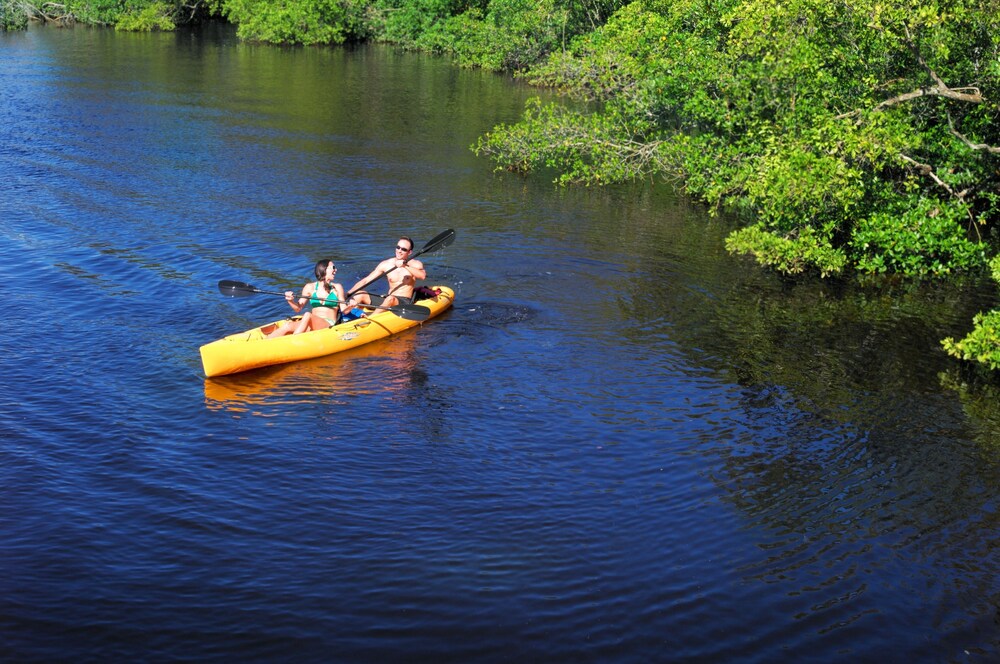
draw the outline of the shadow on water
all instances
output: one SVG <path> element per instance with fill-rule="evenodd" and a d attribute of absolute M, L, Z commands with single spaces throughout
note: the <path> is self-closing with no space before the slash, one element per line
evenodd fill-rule
<path fill-rule="evenodd" d="M 481 302 L 461 302 L 461 314 L 443 322 L 442 327 L 450 335 L 465 338 L 474 342 L 487 343 L 494 339 L 497 332 L 508 333 L 510 326 L 528 322 L 537 315 L 537 311 L 525 305 L 517 305 L 499 302 L 479 301 Z"/>
<path fill-rule="evenodd" d="M 983 463 L 1000 468 L 1000 377 L 979 367 L 962 366 L 949 368 L 939 374 L 942 387 L 948 389 L 957 397 L 966 416 L 973 436 L 977 443 L 977 451 Z"/>
<path fill-rule="evenodd" d="M 439 263 L 427 268 L 433 271 L 433 280 L 452 285 L 456 294 L 454 306 L 448 319 L 441 321 L 439 333 L 468 339 L 474 342 L 488 343 L 496 332 L 506 332 L 510 326 L 529 322 L 540 315 L 540 309 L 537 304 L 524 301 L 511 302 L 500 299 L 482 299 L 478 297 L 472 300 L 465 299 L 469 291 L 465 284 L 479 284 L 484 280 L 483 275 L 470 269 Z M 424 257 L 429 264 L 435 261 L 434 257 Z"/>
<path fill-rule="evenodd" d="M 963 379 L 959 364 L 940 349 L 941 338 L 965 335 L 976 312 L 996 307 L 995 283 L 978 276 L 947 284 L 885 282 L 858 284 L 846 280 L 782 279 L 722 250 L 731 225 L 725 218 L 704 222 L 668 193 L 618 191 L 585 194 L 593 213 L 590 225 L 568 231 L 537 225 L 529 231 L 554 248 L 575 242 L 589 245 L 592 257 L 606 257 L 609 263 L 557 264 L 554 288 L 577 297 L 563 302 L 566 313 L 593 299 L 619 335 L 620 347 L 666 373 L 708 377 L 726 396 L 712 395 L 708 416 L 715 425 L 693 450 L 722 464 L 711 480 L 758 534 L 762 558 L 738 567 L 744 582 L 778 585 L 794 596 L 807 596 L 825 587 L 836 599 L 816 603 L 798 616 L 832 633 L 887 610 L 866 578 L 873 570 L 912 593 L 917 605 L 965 607 L 986 621 L 1000 606 L 993 565 L 1000 464 L 1000 391 L 989 381 Z M 958 588 L 932 581 L 945 568 Z M 960 623 L 963 607 L 941 614 Z M 916 609 L 902 601 L 895 606 L 902 614 Z M 587 281 L 584 289 L 559 273 Z M 667 404 L 673 395 L 665 388 L 662 399 Z M 791 631 L 780 636 L 795 642 Z"/>

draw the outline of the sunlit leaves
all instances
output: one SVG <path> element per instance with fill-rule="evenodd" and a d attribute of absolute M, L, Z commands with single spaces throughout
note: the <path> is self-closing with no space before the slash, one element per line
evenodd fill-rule
<path fill-rule="evenodd" d="M 809 264 L 828 274 L 851 264 L 865 272 L 894 271 L 921 277 L 970 268 L 982 262 L 983 253 L 964 235 L 996 214 L 1000 173 L 989 150 L 969 145 L 999 145 L 997 103 L 976 104 L 958 97 L 955 92 L 995 93 L 997 78 L 990 64 L 1000 59 L 995 28 L 999 27 L 996 9 L 985 1 L 811 0 L 639 0 L 619 10 L 603 28 L 576 39 L 569 50 L 534 68 L 531 79 L 604 104 L 602 112 L 557 124 L 530 121 L 490 133 L 488 152 L 501 162 L 506 133 L 517 137 L 519 167 L 565 168 L 561 181 L 601 182 L 662 170 L 670 178 L 681 176 L 684 190 L 714 205 L 753 214 L 759 223 L 733 244 L 781 271 L 797 271 Z M 623 170 L 606 153 L 614 145 L 650 163 Z M 570 124 L 583 131 L 572 140 L 564 140 Z M 634 149 L 641 141 L 658 147 L 655 151 Z M 835 260 L 823 255 L 827 248 L 838 248 Z M 896 243 L 884 241 L 885 233 L 898 235 Z M 976 137 L 962 140 L 960 129 Z"/>
<path fill-rule="evenodd" d="M 602 114 L 586 114 L 569 110 L 557 104 L 544 105 L 536 98 L 529 103 L 521 122 L 514 125 L 498 127 L 495 131 L 481 138 L 474 149 L 478 154 L 492 156 L 500 169 L 523 172 L 538 169 L 555 169 L 560 183 L 599 184 L 627 180 L 651 171 L 664 172 L 670 168 L 659 143 L 630 139 L 644 129 L 641 121 L 629 128 L 629 118 L 612 113 Z"/>
<path fill-rule="evenodd" d="M 241 39 L 281 44 L 321 44 L 342 43 L 351 35 L 356 24 L 359 20 L 363 4 L 352 0 L 298 0 L 291 2 L 280 0 L 225 0 L 224 13 L 232 21 L 238 24 L 237 33 Z"/>
<path fill-rule="evenodd" d="M 175 24 L 173 20 L 173 6 L 158 2 L 127 11 L 120 17 L 115 25 L 115 30 L 143 32 L 156 31 L 169 31 L 175 29 Z"/>
<path fill-rule="evenodd" d="M 977 362 L 985 365 L 994 370 L 1000 369 L 1000 311 L 995 310 L 977 314 L 973 320 L 973 330 L 964 338 L 958 341 L 951 337 L 944 339 L 941 344 L 947 352 L 954 357 L 964 360 Z"/>
<path fill-rule="evenodd" d="M 18 0 L 0 0 L 0 31 L 13 31 L 26 29 L 28 24 L 28 9 L 24 4 Z"/>
<path fill-rule="evenodd" d="M 1000 310 L 994 310 L 985 313 L 981 312 L 974 317 L 972 331 L 965 337 L 958 341 L 950 337 L 942 340 L 942 345 L 949 354 L 959 359 L 981 363 L 994 370 L 1000 369 Z M 1000 255 L 990 261 L 989 266 L 993 280 L 1000 283 Z"/>
<path fill-rule="evenodd" d="M 862 219 L 853 227 L 850 244 L 858 269 L 871 273 L 889 272 L 938 277 L 979 264 L 983 261 L 983 248 L 967 238 L 964 223 L 968 223 L 968 211 L 958 204 L 917 196 L 912 200 L 899 201 L 894 207 L 876 212 Z"/>
<path fill-rule="evenodd" d="M 823 276 L 827 276 L 840 273 L 847 264 L 847 258 L 841 249 L 832 246 L 829 236 L 810 227 L 804 227 L 792 233 L 780 235 L 766 229 L 759 225 L 754 225 L 735 232 L 726 240 L 726 248 L 732 252 L 752 255 L 759 263 L 787 274 L 798 274 L 807 270 L 814 271 Z"/>

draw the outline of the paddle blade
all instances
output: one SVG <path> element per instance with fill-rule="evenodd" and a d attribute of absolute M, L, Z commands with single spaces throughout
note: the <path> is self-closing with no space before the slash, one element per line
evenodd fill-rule
<path fill-rule="evenodd" d="M 248 284 L 241 282 L 229 280 L 221 280 L 218 284 L 219 291 L 223 295 L 231 297 L 245 297 L 257 292 L 256 288 Z"/>
<path fill-rule="evenodd" d="M 427 242 L 416 255 L 437 250 L 448 246 L 454 241 L 456 233 L 454 229 L 449 229 L 444 231 Z"/>
<path fill-rule="evenodd" d="M 419 321 L 424 321 L 429 317 L 431 312 L 429 308 L 421 305 L 398 305 L 389 308 L 389 311 L 406 320 Z"/>

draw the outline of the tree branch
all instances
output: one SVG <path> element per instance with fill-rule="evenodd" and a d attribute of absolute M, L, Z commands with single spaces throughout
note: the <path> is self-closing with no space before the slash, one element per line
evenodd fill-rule
<path fill-rule="evenodd" d="M 924 96 L 938 96 L 958 101 L 973 103 L 980 103 L 984 101 L 980 91 L 976 87 L 952 89 L 947 87 L 939 78 L 938 83 L 933 87 L 920 89 L 885 100 L 873 108 L 876 111 Z M 962 92 L 958 90 L 975 90 L 972 94 Z"/>
<path fill-rule="evenodd" d="M 982 143 L 973 143 L 964 135 L 955 129 L 950 115 L 949 113 L 948 118 L 949 126 L 951 133 L 961 140 L 966 146 L 973 150 L 980 151 L 980 150 L 995 154 L 1000 154 L 1000 147 L 990 145 Z"/>
<path fill-rule="evenodd" d="M 960 192 L 956 192 L 936 174 L 930 165 L 918 162 L 905 154 L 900 153 L 900 157 L 904 162 L 914 165 L 921 175 L 928 176 L 938 185 L 944 189 L 964 206 L 972 226 L 976 229 L 978 235 L 979 233 L 975 218 L 969 205 L 965 200 L 965 196 L 970 192 L 969 188 Z"/>
<path fill-rule="evenodd" d="M 937 96 L 957 101 L 972 103 L 983 103 L 984 99 L 979 88 L 972 86 L 968 87 L 954 88 L 949 87 L 933 68 L 929 66 L 921 54 L 908 29 L 904 26 L 908 43 L 917 61 L 932 80 L 935 85 L 927 86 L 886 99 L 874 107 L 875 112 L 925 96 Z M 859 110 L 839 114 L 835 119 L 844 119 L 860 114 Z"/>
<path fill-rule="evenodd" d="M 930 165 L 918 162 L 905 154 L 900 154 L 900 158 L 904 161 L 915 166 L 917 170 L 921 175 L 928 176 L 937 184 L 946 190 L 953 196 L 957 196 L 956 192 L 946 183 L 939 178 Z"/>

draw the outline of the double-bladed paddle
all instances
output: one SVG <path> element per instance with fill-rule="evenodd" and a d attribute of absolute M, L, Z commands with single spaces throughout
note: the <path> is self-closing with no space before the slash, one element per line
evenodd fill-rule
<path fill-rule="evenodd" d="M 367 308 L 387 310 L 406 320 L 421 321 L 426 320 L 430 314 L 430 309 L 421 305 L 405 304 L 390 306 L 360 305 Z M 221 294 L 231 297 L 244 297 L 254 294 L 284 295 L 284 293 L 259 289 L 247 283 L 229 280 L 221 280 L 218 285 Z M 412 255 L 409 260 L 425 253 L 434 251 L 448 246 L 454 241 L 456 233 L 453 229 L 447 229 L 430 240 L 419 250 Z M 394 267 L 361 284 L 345 296 L 345 301 L 375 281 L 398 267 Z"/>
<path fill-rule="evenodd" d="M 246 297 L 253 294 L 268 294 L 285 296 L 283 292 L 270 291 L 259 289 L 249 284 L 237 281 L 227 280 L 222 280 L 218 282 L 219 293 L 231 297 Z M 424 321 L 430 316 L 430 309 L 424 306 L 409 304 L 402 304 L 394 306 L 386 307 L 371 305 L 363 305 L 369 308 L 376 308 L 388 310 L 403 319 L 415 321 Z"/>

